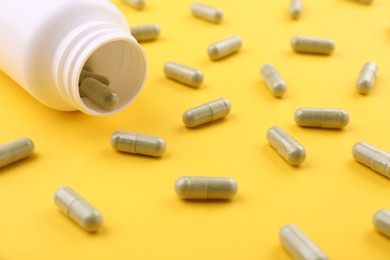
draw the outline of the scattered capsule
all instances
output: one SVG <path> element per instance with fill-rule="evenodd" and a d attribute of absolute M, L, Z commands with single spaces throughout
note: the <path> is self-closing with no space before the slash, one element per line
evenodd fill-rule
<path fill-rule="evenodd" d="M 60 187 L 55 193 L 55 202 L 61 211 L 79 225 L 80 227 L 89 232 L 96 232 L 101 227 L 103 219 L 102 214 L 72 189 L 68 187 Z"/>
<path fill-rule="evenodd" d="M 331 39 L 325 39 L 303 36 L 294 36 L 291 41 L 291 45 L 294 51 L 298 53 L 319 54 L 328 55 L 332 53 L 335 47 L 335 42 Z"/>
<path fill-rule="evenodd" d="M 356 82 L 356 87 L 357 91 L 361 94 L 366 94 L 370 91 L 374 84 L 375 83 L 376 75 L 378 68 L 376 63 L 372 62 L 368 62 L 366 63 L 365 63 L 362 69 Z"/>
<path fill-rule="evenodd" d="M 93 78 L 103 84 L 108 85 L 109 85 L 109 80 L 105 76 L 98 74 L 93 73 L 85 69 L 83 69 L 80 74 L 79 81 L 79 86 L 85 80 L 83 79 L 89 78 Z"/>
<path fill-rule="evenodd" d="M 199 87 L 202 83 L 204 78 L 203 73 L 202 71 L 183 65 L 173 62 L 168 62 L 164 64 L 164 72 L 167 77 L 177 81 L 193 87 Z"/>
<path fill-rule="evenodd" d="M 269 90 L 273 96 L 277 97 L 281 97 L 285 94 L 287 87 L 287 85 L 274 66 L 270 64 L 266 64 L 261 67 L 260 72 L 260 73 L 264 80 Z"/>
<path fill-rule="evenodd" d="M 23 159 L 28 157 L 33 154 L 34 150 L 34 144 L 32 140 L 28 138 L 21 138 L 10 142 L 0 145 L 0 167 L 3 167 Z"/>
<path fill-rule="evenodd" d="M 207 50 L 209 58 L 212 60 L 218 60 L 226 57 L 234 53 L 239 52 L 237 51 L 241 48 L 242 42 L 242 38 L 238 36 L 234 36 L 220 41 L 213 44 L 209 45 L 208 50 Z"/>
<path fill-rule="evenodd" d="M 279 238 L 282 244 L 287 251 L 292 257 L 293 259 L 300 260 L 325 260 L 329 259 L 327 255 L 312 241 L 295 225 L 291 224 L 287 224 L 282 227 L 279 232 Z"/>
<path fill-rule="evenodd" d="M 202 19 L 208 21 L 216 23 L 222 22 L 221 21 L 223 17 L 223 11 L 217 8 L 197 3 L 193 3 L 191 6 L 191 11 L 194 16 Z"/>
<path fill-rule="evenodd" d="M 291 0 L 290 5 L 290 16 L 294 19 L 298 19 L 300 16 L 302 12 L 302 0 Z"/>
<path fill-rule="evenodd" d="M 130 28 L 131 33 L 134 38 L 139 42 L 153 41 L 157 39 L 159 37 L 160 31 L 160 26 L 156 24 L 148 24 L 150 25 L 145 25 L 133 27 Z"/>
<path fill-rule="evenodd" d="M 307 127 L 330 128 L 342 128 L 346 126 L 349 122 L 349 115 L 347 111 L 341 109 L 325 108 L 300 108 L 295 111 L 295 121 L 297 125 Z"/>
<path fill-rule="evenodd" d="M 126 3 L 136 9 L 143 9 L 145 5 L 145 0 L 122 0 Z"/>
<path fill-rule="evenodd" d="M 82 81 L 82 82 L 79 88 L 80 92 L 80 95 L 84 95 L 97 104 L 101 107 L 108 110 L 113 109 L 117 106 L 119 102 L 119 98 L 117 94 L 110 88 L 106 85 L 93 78 L 87 78 Z"/>
<path fill-rule="evenodd" d="M 231 105 L 230 101 L 225 98 L 222 98 L 215 100 L 193 108 L 189 109 L 185 111 L 182 118 L 184 123 L 187 127 L 195 127 L 219 119 L 226 117 L 230 113 L 231 109 Z"/>
<path fill-rule="evenodd" d="M 300 144 L 297 141 L 281 128 L 277 126 L 272 126 L 267 132 L 267 139 L 270 144 L 289 164 L 297 166 L 301 164 L 305 160 L 306 154 L 304 147 Z"/>
<path fill-rule="evenodd" d="M 123 152 L 159 157 L 165 153 L 166 149 L 166 141 L 162 138 L 153 136 L 145 135 L 133 132 L 117 131 L 112 134 L 111 139 L 111 145 L 117 150 Z"/>
<path fill-rule="evenodd" d="M 381 233 L 390 238 L 390 210 L 382 209 L 380 210 L 378 210 L 374 215 L 372 220 L 373 222 L 373 224 L 377 231 Z"/>
<path fill-rule="evenodd" d="M 390 154 L 386 152 L 364 142 L 357 142 L 353 147 L 352 152 L 354 159 L 363 164 L 367 166 L 377 172 L 389 178 L 390 178 Z"/>
<path fill-rule="evenodd" d="M 231 199 L 236 195 L 237 191 L 237 185 L 236 181 L 232 178 L 222 177 L 209 177 L 189 176 L 185 176 L 177 179 L 175 185 L 175 189 L 176 193 L 180 198 L 185 199 L 205 199 L 203 200 L 212 199 Z"/>

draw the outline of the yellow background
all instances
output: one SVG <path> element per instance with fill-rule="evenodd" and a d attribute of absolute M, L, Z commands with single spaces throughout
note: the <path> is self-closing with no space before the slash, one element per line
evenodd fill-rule
<path fill-rule="evenodd" d="M 375 231 L 371 219 L 375 211 L 382 208 L 390 209 L 390 180 L 355 161 L 350 153 L 353 143 L 364 141 L 390 152 L 390 0 L 374 0 L 371 6 L 347 0 L 306 0 L 301 18 L 295 22 L 288 15 L 289 1 L 235 1 L 211 0 L 202 2 L 221 8 L 225 14 L 222 24 L 216 25 L 193 17 L 189 11 L 191 0 L 148 0 L 145 10 L 138 11 L 115 0 L 131 26 L 153 23 L 161 25 L 161 37 L 155 42 L 143 43 L 149 62 L 149 71 L 145 88 L 133 104 L 118 114 L 106 117 L 93 117 L 77 112 L 70 113 L 55 111 L 41 105 L 7 76 L 0 71 L 0 115 L 1 121 L 0 142 L 4 143 L 25 136 L 35 141 L 36 151 L 33 157 L 0 170 L 0 259 L 291 259 L 278 240 L 279 229 L 285 224 L 294 223 L 333 259 L 390 259 L 390 240 Z M 182 175 L 227 176 L 235 178 L 240 186 L 237 196 L 230 202 L 191 202 L 178 199 L 173 190 L 175 180 Z M 62 185 L 70 185 L 103 213 L 105 223 L 98 234 L 88 234 L 63 215 L 53 203 L 54 191 Z M 165 137 L 168 147 L 166 154 L 159 159 L 116 152 L 110 145 L 110 135 L 118 129 Z M 336 107 L 346 109 L 350 114 L 350 123 L 343 131 L 297 127 L 292 116 L 298 107 Z M 228 98 L 232 104 L 232 113 L 226 119 L 195 129 L 186 129 L 181 120 L 182 113 L 187 109 L 221 97 Z M 299 167 L 290 166 L 274 151 L 265 138 L 266 131 L 273 125 L 281 126 L 299 141 L 307 150 L 307 160 Z M 290 50 L 290 38 L 297 34 L 334 39 L 337 47 L 331 56 L 299 55 Z M 206 74 L 204 84 L 197 90 L 167 79 L 163 73 L 163 63 L 173 61 L 200 69 Z M 234 35 L 242 36 L 243 46 L 239 53 L 218 62 L 211 61 L 206 54 L 207 45 Z M 260 77 L 259 68 L 266 63 L 274 64 L 289 86 L 286 95 L 280 99 L 271 96 Z M 376 85 L 368 96 L 359 95 L 355 89 L 355 81 L 365 61 L 376 61 L 379 67 Z"/>

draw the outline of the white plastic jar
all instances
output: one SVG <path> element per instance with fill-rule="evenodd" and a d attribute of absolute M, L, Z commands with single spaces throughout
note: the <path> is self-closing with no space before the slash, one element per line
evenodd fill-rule
<path fill-rule="evenodd" d="M 133 101 L 140 91 L 145 81 L 147 70 L 147 62 L 145 54 L 142 48 L 132 36 L 126 20 L 117 8 L 110 2 L 105 0 L 0 0 L 0 68 L 35 98 L 45 105 L 56 110 L 69 111 L 79 110 L 89 115 L 107 115 L 115 113 L 123 109 Z M 85 65 L 94 73 L 103 75 L 109 79 L 111 88 L 118 94 L 120 102 L 115 109 L 106 110 L 86 98 L 81 98 L 79 91 L 79 79 L 81 71 Z"/>

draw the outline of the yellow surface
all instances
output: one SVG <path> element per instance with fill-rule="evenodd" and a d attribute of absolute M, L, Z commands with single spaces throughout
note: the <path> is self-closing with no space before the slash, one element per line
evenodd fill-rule
<path fill-rule="evenodd" d="M 54 111 L 41 105 L 0 71 L 0 116 L 2 123 L 0 130 L 0 142 L 6 142 L 24 136 L 30 137 L 37 145 L 33 157 L 0 170 L 0 259 L 9 259 L 291 259 L 278 240 L 278 232 L 283 224 L 295 223 L 333 259 L 390 259 L 390 240 L 374 230 L 371 219 L 376 210 L 390 207 L 390 181 L 352 159 L 351 148 L 355 142 L 364 141 L 390 152 L 390 21 L 389 16 L 390 0 L 374 0 L 371 6 L 347 0 L 326 0 L 304 1 L 304 10 L 301 19 L 293 22 L 288 15 L 289 1 L 234 1 L 212 0 L 203 2 L 223 9 L 225 14 L 223 22 L 217 25 L 192 17 L 189 8 L 192 0 L 148 0 L 145 10 L 138 11 L 118 1 L 113 1 L 125 15 L 131 26 L 157 22 L 163 31 L 157 41 L 143 44 L 149 60 L 149 72 L 145 88 L 133 104 L 118 114 L 107 117 L 91 117 L 78 112 L 70 113 Z M 175 180 L 183 175 L 229 176 L 236 179 L 239 185 L 238 195 L 230 202 L 191 202 L 178 199 L 173 190 Z M 63 185 L 70 185 L 103 212 L 104 222 L 101 232 L 91 235 L 82 230 L 59 211 L 53 202 L 54 190 Z M 168 146 L 166 154 L 158 159 L 119 153 L 109 145 L 110 134 L 116 130 L 125 130 L 160 136 L 166 139 Z M 341 131 L 297 127 L 292 116 L 298 107 L 340 107 L 350 112 L 351 123 Z M 180 120 L 184 110 L 221 97 L 228 98 L 232 104 L 232 113 L 227 119 L 196 129 L 187 129 Z M 265 137 L 267 129 L 275 124 L 281 126 L 306 147 L 307 159 L 300 167 L 291 167 L 268 144 Z M 289 44 L 291 37 L 297 34 L 333 38 L 336 43 L 335 53 L 330 56 L 299 55 L 292 52 Z M 204 70 L 206 80 L 200 89 L 194 89 L 165 78 L 162 69 L 165 62 L 171 60 Z M 209 44 L 233 35 L 241 35 L 244 45 L 238 54 L 217 62 L 208 60 L 206 49 Z M 266 63 L 274 64 L 289 85 L 286 95 L 280 99 L 272 97 L 260 79 L 259 68 Z M 359 95 L 355 89 L 355 81 L 363 63 L 372 60 L 379 64 L 377 83 L 369 96 Z"/>

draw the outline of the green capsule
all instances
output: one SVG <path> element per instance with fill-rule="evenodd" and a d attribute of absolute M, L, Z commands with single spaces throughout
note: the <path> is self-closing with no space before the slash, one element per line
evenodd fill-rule
<path fill-rule="evenodd" d="M 175 185 L 175 189 L 176 193 L 180 198 L 185 199 L 205 199 L 203 200 L 212 199 L 231 199 L 236 195 L 237 191 L 237 185 L 236 181 L 232 178 L 222 177 L 215 177 L 193 176 L 184 176 L 177 179 Z"/>

